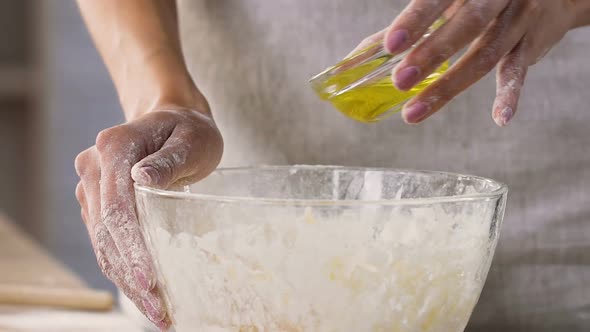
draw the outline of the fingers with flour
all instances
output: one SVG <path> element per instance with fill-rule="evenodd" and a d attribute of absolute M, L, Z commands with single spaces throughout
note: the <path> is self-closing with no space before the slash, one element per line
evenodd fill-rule
<path fill-rule="evenodd" d="M 159 327 L 168 327 L 169 323 L 164 319 L 166 311 L 162 302 L 158 295 L 156 290 L 146 291 L 139 285 L 120 253 L 108 230 L 101 220 L 101 198 L 99 181 L 101 174 L 98 152 L 95 146 L 79 154 L 75 163 L 77 172 L 81 179 L 76 188 L 76 196 L 81 205 L 82 217 L 87 227 L 98 264 L 105 276 L 117 284 L 128 297 L 132 299 L 139 309 Z"/>
<path fill-rule="evenodd" d="M 88 221 L 89 217 L 87 211 L 87 205 L 86 194 L 84 190 L 84 187 L 81 181 L 79 181 L 75 189 L 75 194 L 76 198 L 80 204 L 81 208 L 81 216 L 83 221 L 85 225 L 88 225 Z"/>
<path fill-rule="evenodd" d="M 401 115 L 407 123 L 419 123 L 437 111 L 453 98 L 483 77 L 494 68 L 497 64 L 520 40 L 526 31 L 529 18 L 527 14 L 527 5 L 521 2 L 511 2 L 486 30 L 484 34 L 473 42 L 465 54 L 438 80 L 433 83 L 405 105 Z"/>
<path fill-rule="evenodd" d="M 137 278 L 133 271 L 128 268 L 125 261 L 117 249 L 115 244 L 106 227 L 103 223 L 97 223 L 88 231 L 94 234 L 91 238 L 99 266 L 107 278 L 116 284 L 119 288 L 137 307 L 146 317 L 162 330 L 166 330 L 170 326 L 165 305 L 159 295 L 157 287 L 148 291 L 144 290 L 142 286 L 138 285 Z"/>
<path fill-rule="evenodd" d="M 516 113 L 521 90 L 525 80 L 528 68 L 526 61 L 526 36 L 519 43 L 516 47 L 501 60 L 498 66 L 496 81 L 497 86 L 496 91 L 496 96 L 493 108 L 492 117 L 497 125 L 503 127 L 511 120 Z"/>
<path fill-rule="evenodd" d="M 94 200 L 89 205 L 89 214 L 91 221 L 89 227 L 92 242 L 99 265 L 104 274 L 120 288 L 153 323 L 161 327 L 165 326 L 166 309 L 155 287 L 155 277 L 148 252 L 140 232 L 134 208 L 134 191 L 130 173 L 131 165 L 141 157 L 140 149 L 134 149 L 135 144 L 125 144 L 130 137 L 126 137 L 131 131 L 122 131 L 117 126 L 102 133 L 97 140 L 93 155 L 96 160 L 93 164 L 102 166 L 97 175 L 102 180 L 89 182 L 85 185 L 93 194 L 88 198 Z M 123 157 L 122 161 L 118 160 L 119 155 Z"/>
<path fill-rule="evenodd" d="M 384 45 L 386 50 L 391 53 L 398 53 L 402 52 L 410 47 L 420 39 L 428 29 L 443 13 L 453 2 L 453 0 L 413 0 L 400 14 L 387 30 L 384 39 Z"/>
<path fill-rule="evenodd" d="M 350 52 L 347 56 L 348 57 L 361 50 L 369 46 L 378 42 L 383 42 L 384 48 L 390 53 L 401 53 L 410 47 L 422 37 L 429 28 L 454 1 L 452 0 L 414 0 L 399 15 L 390 26 L 366 38 Z"/>
<path fill-rule="evenodd" d="M 96 147 L 99 153 L 101 169 L 100 185 L 101 219 L 111 236 L 128 269 L 134 272 L 136 283 L 145 291 L 151 290 L 155 285 L 155 274 L 152 268 L 151 261 L 140 231 L 135 211 L 135 199 L 133 183 L 130 174 L 132 165 L 141 159 L 143 153 L 135 139 L 132 132 L 126 129 L 125 124 L 102 131 L 97 138 Z"/>
<path fill-rule="evenodd" d="M 100 185 L 98 180 L 101 176 L 98 152 L 95 146 L 80 154 L 76 160 L 76 168 L 81 179 L 76 191 L 77 197 L 81 204 L 82 208 L 83 219 L 89 232 L 92 245 L 99 265 L 104 274 L 110 279 L 131 279 L 126 281 L 127 287 L 134 290 L 135 293 L 141 293 L 146 291 L 132 278 L 123 278 L 127 270 L 129 270 L 108 230 L 102 221 L 101 216 L 101 202 Z"/>
<path fill-rule="evenodd" d="M 110 279 L 117 269 L 112 268 L 114 264 L 108 261 L 112 260 L 116 264 L 123 261 L 108 231 L 102 224 L 100 212 L 100 189 L 98 185 L 101 173 L 98 157 L 98 153 L 94 147 L 79 154 L 75 162 L 76 170 L 81 179 L 76 189 L 76 196 L 81 204 L 83 221 L 84 221 L 89 233 L 92 246 L 96 256 L 99 265 L 103 273 Z M 107 265 L 110 269 L 104 269 Z"/>
<path fill-rule="evenodd" d="M 396 67 L 393 71 L 394 84 L 401 90 L 409 90 L 424 79 L 443 63 L 483 33 L 489 25 L 507 5 L 508 0 L 499 0 L 491 1 L 473 0 L 465 3 L 447 23 L 435 31 L 407 55 Z"/>
<path fill-rule="evenodd" d="M 170 321 L 166 314 L 166 311 L 162 310 L 164 306 L 156 290 L 153 290 L 143 294 L 142 296 L 129 286 L 133 284 L 128 281 L 135 277 L 128 271 L 124 273 L 116 273 L 109 276 L 110 279 L 119 286 L 120 290 L 134 303 L 141 313 L 145 316 L 161 330 L 166 331 L 170 326 Z M 102 267 L 107 271 L 117 271 L 117 267 L 111 266 L 110 261 L 106 261 Z"/>

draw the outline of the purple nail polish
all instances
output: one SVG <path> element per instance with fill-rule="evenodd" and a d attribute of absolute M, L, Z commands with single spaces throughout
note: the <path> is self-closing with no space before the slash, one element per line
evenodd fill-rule
<path fill-rule="evenodd" d="M 142 288 L 147 291 L 151 290 L 151 283 L 145 275 L 139 268 L 135 268 L 134 271 L 135 277 L 137 281 Z"/>
<path fill-rule="evenodd" d="M 507 107 L 503 109 L 501 113 L 501 117 L 505 125 L 513 118 L 514 114 L 514 112 L 512 108 L 511 107 Z"/>
<path fill-rule="evenodd" d="M 498 126 L 502 127 L 506 126 L 509 121 L 511 120 L 514 115 L 514 110 L 510 107 L 505 107 L 504 109 L 495 115 L 494 120 Z"/>
<path fill-rule="evenodd" d="M 385 42 L 385 47 L 388 52 L 392 54 L 400 50 L 406 43 L 409 39 L 409 34 L 407 30 L 397 30 L 387 36 L 387 40 Z"/>
<path fill-rule="evenodd" d="M 402 115 L 405 121 L 410 124 L 415 124 L 419 122 L 427 116 L 431 108 L 426 104 L 422 102 L 417 102 L 413 104 L 405 107 L 402 112 Z"/>
<path fill-rule="evenodd" d="M 394 85 L 400 90 L 405 91 L 410 89 L 418 83 L 418 77 L 420 72 L 419 68 L 415 66 L 411 66 L 398 71 L 395 75 Z"/>

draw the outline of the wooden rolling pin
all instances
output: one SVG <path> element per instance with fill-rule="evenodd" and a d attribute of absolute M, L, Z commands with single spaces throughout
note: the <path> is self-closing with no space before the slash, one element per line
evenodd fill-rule
<path fill-rule="evenodd" d="M 18 305 L 39 306 L 55 308 L 97 311 L 110 311 L 113 307 L 114 300 L 112 295 L 108 292 L 104 291 L 97 291 L 84 288 L 47 288 L 19 285 L 0 285 L 0 304 L 13 305 Z"/>

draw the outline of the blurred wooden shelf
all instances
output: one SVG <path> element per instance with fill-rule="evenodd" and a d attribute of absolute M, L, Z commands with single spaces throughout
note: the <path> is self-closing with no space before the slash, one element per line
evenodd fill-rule
<path fill-rule="evenodd" d="M 32 76 L 30 70 L 23 68 L 8 66 L 0 66 L 0 98 L 24 98 L 29 96 L 33 85 L 31 80 Z"/>

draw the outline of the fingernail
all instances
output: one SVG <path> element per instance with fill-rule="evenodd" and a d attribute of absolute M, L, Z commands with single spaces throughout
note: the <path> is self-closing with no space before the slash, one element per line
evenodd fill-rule
<path fill-rule="evenodd" d="M 506 126 L 509 121 L 511 120 L 514 115 L 514 110 L 510 107 L 505 107 L 495 118 L 494 116 L 494 120 L 498 126 L 502 127 Z"/>
<path fill-rule="evenodd" d="M 409 34 L 407 30 L 398 30 L 388 35 L 385 44 L 386 51 L 393 54 L 394 53 L 401 49 L 406 43 L 409 39 Z"/>
<path fill-rule="evenodd" d="M 160 179 L 160 175 L 158 171 L 152 167 L 150 166 L 143 166 L 137 170 L 136 175 L 137 178 L 133 179 L 135 180 L 142 184 L 155 184 L 159 183 Z"/>
<path fill-rule="evenodd" d="M 135 276 L 137 281 L 144 290 L 148 291 L 152 289 L 152 284 L 151 282 L 139 268 L 135 268 L 134 271 Z"/>
<path fill-rule="evenodd" d="M 162 313 L 154 307 L 154 305 L 148 300 L 143 298 L 142 303 L 149 317 L 154 323 L 161 322 L 165 314 Z"/>
<path fill-rule="evenodd" d="M 394 83 L 397 88 L 404 91 L 411 89 L 417 82 L 420 71 L 418 67 L 414 66 L 410 66 L 401 70 L 396 73 Z"/>
<path fill-rule="evenodd" d="M 170 327 L 170 322 L 166 319 L 164 319 L 156 323 L 156 325 L 160 331 L 168 331 Z"/>
<path fill-rule="evenodd" d="M 427 116 L 431 108 L 425 103 L 421 102 L 417 102 L 413 104 L 404 108 L 402 112 L 403 117 L 405 122 L 411 124 L 415 124 L 419 122 Z"/>

